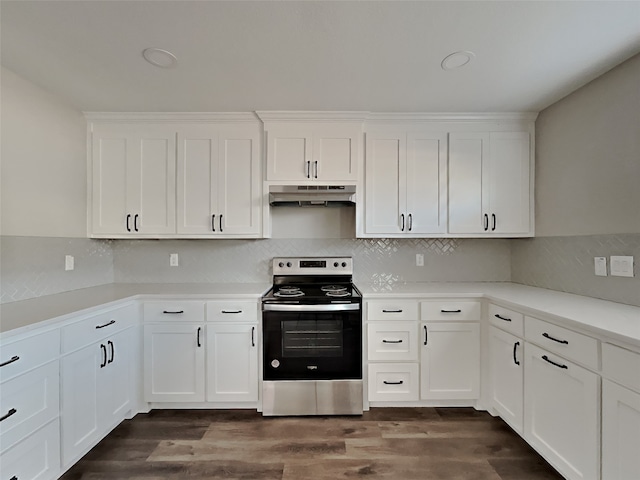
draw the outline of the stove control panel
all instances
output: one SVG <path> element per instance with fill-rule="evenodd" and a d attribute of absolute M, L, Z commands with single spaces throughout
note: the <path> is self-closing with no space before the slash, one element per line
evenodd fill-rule
<path fill-rule="evenodd" d="M 337 274 L 344 275 L 353 275 L 353 259 L 350 257 L 285 257 L 283 258 L 273 258 L 273 275 L 333 275 Z"/>

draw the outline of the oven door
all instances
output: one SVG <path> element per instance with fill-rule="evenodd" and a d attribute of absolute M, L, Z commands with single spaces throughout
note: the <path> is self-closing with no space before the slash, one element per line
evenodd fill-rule
<path fill-rule="evenodd" d="M 356 303 L 342 304 L 310 305 L 267 304 L 263 305 L 263 328 L 264 380 L 317 380 L 362 379 L 362 324 L 360 304 Z"/>

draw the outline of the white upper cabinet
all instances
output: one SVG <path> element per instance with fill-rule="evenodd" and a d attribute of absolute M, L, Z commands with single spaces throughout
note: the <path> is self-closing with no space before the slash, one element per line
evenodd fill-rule
<path fill-rule="evenodd" d="M 528 131 L 517 131 L 513 132 L 452 132 L 449 137 L 449 233 L 495 236 L 528 236 L 533 234 L 531 208 L 531 176 L 530 135 Z"/>
<path fill-rule="evenodd" d="M 181 235 L 216 236 L 236 236 L 258 237 L 261 232 L 261 221 L 260 130 L 258 124 L 231 126 L 207 125 L 184 126 L 180 129 L 178 135 L 178 181 L 177 192 L 178 220 L 177 233 Z"/>
<path fill-rule="evenodd" d="M 95 236 L 138 236 L 175 233 L 175 197 L 176 133 L 174 128 L 160 125 L 111 124 L 93 125 L 92 140 L 92 216 L 91 233 Z"/>
<path fill-rule="evenodd" d="M 355 183 L 358 179 L 358 165 L 360 161 L 360 144 L 362 140 L 362 122 L 336 122 L 265 122 L 265 127 L 267 146 L 267 181 L 277 181 L 305 183 L 320 182 L 343 183 Z"/>
<path fill-rule="evenodd" d="M 446 215 L 447 133 L 410 131 L 389 128 L 372 130 L 366 134 L 365 201 L 365 220 L 363 236 L 421 236 L 446 233 Z"/>

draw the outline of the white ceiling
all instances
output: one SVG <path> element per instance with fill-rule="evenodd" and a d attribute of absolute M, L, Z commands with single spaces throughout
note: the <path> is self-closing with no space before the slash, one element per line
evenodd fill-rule
<path fill-rule="evenodd" d="M 640 51 L 640 1 L 237 1 L 99 1 L 57 1 L 1 0 L 1 63 L 16 73 L 65 98 L 84 111 L 243 111 L 266 110 L 359 110 L 385 112 L 478 112 L 539 111 Z M 178 67 L 162 70 L 143 61 L 142 50 L 148 47 L 166 48 L 178 57 Z M 472 50 L 477 56 L 471 64 L 457 70 L 443 71 L 439 65 L 445 56 L 458 50 Z"/>

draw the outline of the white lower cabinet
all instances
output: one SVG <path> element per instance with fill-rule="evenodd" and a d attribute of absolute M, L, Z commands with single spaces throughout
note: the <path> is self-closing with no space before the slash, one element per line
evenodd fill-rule
<path fill-rule="evenodd" d="M 170 323 L 148 324 L 144 326 L 144 392 L 145 400 L 149 402 L 202 402 L 205 398 L 205 370 L 204 325 L 200 324 L 180 323 Z"/>
<path fill-rule="evenodd" d="M 93 344 L 63 357 L 61 361 L 62 395 L 62 449 L 63 467 L 77 459 L 114 427 L 124 419 L 131 407 L 131 394 L 129 382 L 130 352 L 131 348 L 128 336 L 132 335 L 133 329 L 129 328 L 106 338 L 98 343 Z"/>
<path fill-rule="evenodd" d="M 600 379 L 598 375 L 563 358 L 526 342 L 525 359 L 524 439 L 537 450 L 564 476 L 569 480 L 593 480 L 600 478 L 600 417 L 599 413 Z"/>
<path fill-rule="evenodd" d="M 207 325 L 207 346 L 206 350 L 207 362 L 207 390 L 206 399 L 210 402 L 258 402 L 258 324 L 214 323 Z"/>
<path fill-rule="evenodd" d="M 2 478 L 9 480 L 51 480 L 59 477 L 60 471 L 60 430 L 59 419 L 56 418 L 41 429 L 33 433 L 8 450 L 3 452 L 0 467 Z"/>
<path fill-rule="evenodd" d="M 523 397 L 524 379 L 524 342 L 519 338 L 492 326 L 489 330 L 489 365 L 491 381 L 490 386 L 490 400 L 493 407 L 503 420 L 507 423 L 519 434 L 523 433 Z"/>
<path fill-rule="evenodd" d="M 422 344 L 420 354 L 420 397 L 425 400 L 440 399 L 444 400 L 467 399 L 477 399 L 480 391 L 480 329 L 478 323 L 464 322 L 426 322 L 421 325 Z"/>

